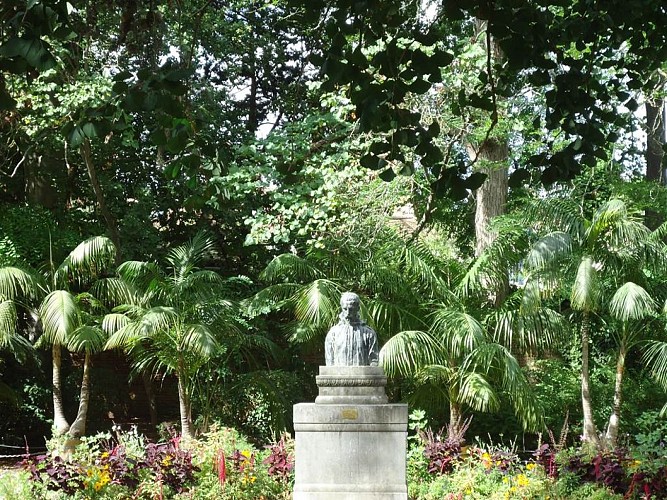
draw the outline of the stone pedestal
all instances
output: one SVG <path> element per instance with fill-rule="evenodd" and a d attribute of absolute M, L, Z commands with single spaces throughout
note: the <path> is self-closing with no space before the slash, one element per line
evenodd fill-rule
<path fill-rule="evenodd" d="M 315 403 L 303 403 L 294 405 L 295 449 L 296 454 L 294 500 L 407 500 L 406 465 L 406 444 L 408 413 L 407 404 L 388 404 L 385 392 L 386 379 L 381 367 L 320 367 L 320 375 L 316 378 L 320 391 Z"/>

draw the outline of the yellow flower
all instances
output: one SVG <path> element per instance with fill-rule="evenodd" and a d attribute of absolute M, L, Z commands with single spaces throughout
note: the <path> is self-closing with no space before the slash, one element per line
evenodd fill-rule
<path fill-rule="evenodd" d="M 102 453 L 101 456 L 102 459 L 108 458 L 110 455 L 111 454 L 107 451 L 106 451 Z"/>
<path fill-rule="evenodd" d="M 504 482 L 502 483 L 508 483 L 509 481 L 510 480 L 506 477 L 504 477 L 502 481 Z"/>
<path fill-rule="evenodd" d="M 244 475 L 244 477 L 242 477 L 241 481 L 243 485 L 250 484 L 254 483 L 256 481 L 256 477 L 253 475 Z"/>
<path fill-rule="evenodd" d="M 519 474 L 516 479 L 517 479 L 517 485 L 520 487 L 524 487 L 529 485 L 530 481 L 527 476 L 523 474 Z"/>
<path fill-rule="evenodd" d="M 171 464 L 172 459 L 171 455 L 166 455 L 161 462 L 162 465 L 166 467 L 170 466 Z"/>
<path fill-rule="evenodd" d="M 535 470 L 536 464 L 534 463 L 528 463 L 526 466 L 526 470 L 528 471 L 532 471 L 534 468 Z"/>

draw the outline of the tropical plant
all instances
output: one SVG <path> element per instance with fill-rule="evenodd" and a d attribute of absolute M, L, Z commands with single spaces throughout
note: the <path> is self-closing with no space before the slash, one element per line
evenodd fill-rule
<path fill-rule="evenodd" d="M 100 284 L 105 290 L 103 294 L 120 304 L 104 318 L 103 327 L 110 334 L 105 349 L 122 348 L 130 355 L 136 372 L 161 372 L 175 375 L 177 380 L 182 435 L 189 438 L 194 436 L 191 399 L 198 369 L 220 349 L 230 344 L 261 347 L 268 350 L 274 347 L 266 338 L 241 332 L 235 322 L 235 309 L 232 303 L 224 297 L 224 280 L 218 273 L 200 267 L 213 250 L 215 242 L 203 233 L 198 233 L 188 242 L 170 250 L 166 258 L 168 272 L 164 272 L 153 262 L 126 261 L 118 267 L 118 277 Z"/>
<path fill-rule="evenodd" d="M 99 311 L 100 303 L 90 294 L 85 291 L 88 286 L 113 264 L 117 250 L 109 238 L 98 236 L 85 240 L 69 253 L 57 268 L 51 259 L 46 274 L 46 280 L 39 279 L 29 272 L 15 267 L 0 268 L 0 293 L 13 300 L 20 294 L 27 298 L 34 299 L 46 295 L 41 301 L 36 311 L 42 328 L 42 335 L 37 341 L 36 346 L 50 346 L 52 351 L 52 380 L 54 415 L 54 433 L 59 436 L 69 432 L 75 438 L 85 433 L 85 425 L 90 394 L 90 371 L 91 355 L 100 350 L 103 344 L 103 333 L 92 313 Z M 64 413 L 61 378 L 62 347 L 74 352 L 84 352 L 83 373 L 78 412 L 71 428 Z M 7 300 L 2 307 L 5 312 L 2 316 L 3 328 L 15 324 L 16 312 L 13 304 Z"/>
<path fill-rule="evenodd" d="M 631 323 L 650 315 L 651 299 L 637 284 L 647 282 L 647 273 L 659 269 L 664 263 L 664 247 L 659 238 L 662 230 L 653 234 L 643 223 L 638 213 L 634 213 L 623 200 L 615 198 L 600 204 L 589 219 L 581 208 L 571 200 L 554 198 L 534 201 L 518 219 L 518 225 L 509 225 L 508 233 L 516 236 L 510 245 L 499 245 L 479 274 L 494 275 L 494 266 L 502 267 L 502 262 L 516 265 L 520 263 L 526 290 L 532 287 L 535 295 L 552 296 L 562 293 L 573 312 L 571 319 L 578 322 L 581 339 L 581 399 L 583 414 L 583 440 L 597 446 L 601 445 L 593 414 L 589 362 L 589 345 L 593 315 L 609 313 L 622 323 L 619 337 L 620 361 L 636 334 Z M 609 432 L 611 438 L 617 431 L 617 423 L 612 423 Z M 614 422 L 619 416 L 615 410 L 612 416 Z M 620 409 L 620 392 L 616 392 L 618 403 Z M 616 382 L 620 391 L 622 377 Z M 624 369 L 622 361 L 618 369 Z"/>
<path fill-rule="evenodd" d="M 518 416 L 526 428 L 537 429 L 541 427 L 541 414 L 526 378 L 517 359 L 512 352 L 512 336 L 522 337 L 530 348 L 553 344 L 555 336 L 562 324 L 560 316 L 547 308 L 539 307 L 529 313 L 508 309 L 499 311 L 485 310 L 483 304 L 468 305 L 453 294 L 448 301 L 431 304 L 429 329 L 423 330 L 402 331 L 390 339 L 383 347 L 380 354 L 381 362 L 388 374 L 406 376 L 415 380 L 418 386 L 412 398 L 449 405 L 449 431 L 452 436 L 457 434 L 463 422 L 465 407 L 484 412 L 498 410 L 500 403 L 499 391 L 507 394 Z"/>
<path fill-rule="evenodd" d="M 259 276 L 270 284 L 248 301 L 249 310 L 256 314 L 281 309 L 290 311 L 295 319 L 287 327 L 291 341 L 303 342 L 323 339 L 328 329 L 336 323 L 340 309 L 339 301 L 342 292 L 354 290 L 362 298 L 361 315 L 376 331 L 381 339 L 386 339 L 400 330 L 424 327 L 423 304 L 433 298 L 433 294 L 446 290 L 450 263 L 443 264 L 430 253 L 425 245 L 418 243 L 409 244 L 391 228 L 383 228 L 369 242 L 353 241 L 327 249 L 309 248 L 303 256 L 291 253 L 282 254 L 274 258 Z"/>

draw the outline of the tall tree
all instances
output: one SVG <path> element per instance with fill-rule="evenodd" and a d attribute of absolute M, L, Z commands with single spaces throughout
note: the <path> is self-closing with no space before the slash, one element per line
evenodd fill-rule
<path fill-rule="evenodd" d="M 107 287 L 107 298 L 121 302 L 114 312 L 105 317 L 103 327 L 110 334 L 105 349 L 121 348 L 128 352 L 137 372 L 174 374 L 177 381 L 182 436 L 189 438 L 194 437 L 191 396 L 197 381 L 197 371 L 230 338 L 247 345 L 254 345 L 268 350 L 274 346 L 264 337 L 241 332 L 236 324 L 234 307 L 223 295 L 223 278 L 215 272 L 200 267 L 211 254 L 214 247 L 213 239 L 199 232 L 188 242 L 174 248 L 167 255 L 168 272 L 164 272 L 153 262 L 125 261 L 117 269 L 121 280 L 110 282 Z"/>

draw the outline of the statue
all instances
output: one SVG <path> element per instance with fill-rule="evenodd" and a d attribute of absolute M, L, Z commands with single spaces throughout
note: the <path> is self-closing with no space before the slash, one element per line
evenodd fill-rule
<path fill-rule="evenodd" d="M 339 322 L 329 330 L 325 342 L 325 350 L 326 366 L 377 366 L 379 351 L 376 332 L 362 321 L 359 316 L 360 300 L 357 294 L 349 292 L 344 292 L 340 300 L 341 310 Z"/>

